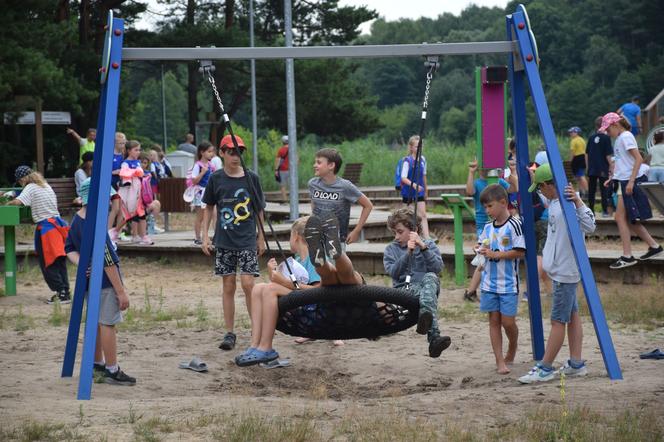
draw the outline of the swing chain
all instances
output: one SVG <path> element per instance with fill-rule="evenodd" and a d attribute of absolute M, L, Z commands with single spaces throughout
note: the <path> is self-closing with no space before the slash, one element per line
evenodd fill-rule
<path fill-rule="evenodd" d="M 433 77 L 433 73 L 430 69 L 427 73 L 426 77 L 425 94 L 424 93 L 423 109 L 427 109 L 431 82 Z"/>
<path fill-rule="evenodd" d="M 217 88 L 215 80 L 213 76 L 209 70 L 207 71 L 206 71 L 208 76 L 208 80 L 211 85 L 214 94 L 219 107 L 222 113 L 225 113 L 225 109 L 222 102 L 219 92 Z"/>

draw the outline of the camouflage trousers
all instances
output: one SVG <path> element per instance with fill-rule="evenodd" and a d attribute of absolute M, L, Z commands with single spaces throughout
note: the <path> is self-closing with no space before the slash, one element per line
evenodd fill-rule
<path fill-rule="evenodd" d="M 440 336 L 440 331 L 438 325 L 437 315 L 438 297 L 440 290 L 440 282 L 437 274 L 431 273 L 426 273 L 422 280 L 411 284 L 411 289 L 414 295 L 415 295 L 419 298 L 420 312 L 426 311 L 432 313 L 433 319 L 431 327 L 427 334 L 428 341 L 430 342 L 435 336 Z"/>

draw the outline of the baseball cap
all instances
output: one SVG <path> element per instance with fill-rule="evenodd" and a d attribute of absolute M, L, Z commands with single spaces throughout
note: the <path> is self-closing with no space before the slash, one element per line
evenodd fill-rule
<path fill-rule="evenodd" d="M 289 141 L 289 139 L 287 135 L 283 135 L 285 136 L 282 136 L 281 141 L 282 139 L 282 143 L 287 144 Z"/>
<path fill-rule="evenodd" d="M 531 185 L 528 190 L 530 193 L 536 190 L 538 185 L 552 180 L 553 176 L 549 164 L 545 164 L 540 166 L 535 170 L 534 175 L 533 181 Z"/>
<path fill-rule="evenodd" d="M 230 134 L 225 136 L 221 139 L 220 144 L 219 143 L 220 148 L 233 149 L 234 147 L 233 141 L 231 136 Z M 242 139 L 237 135 L 234 135 L 235 139 L 237 143 L 238 147 L 242 148 L 246 148 L 246 147 Z"/>
<path fill-rule="evenodd" d="M 15 172 L 15 180 L 18 181 L 22 178 L 23 178 L 33 173 L 33 171 L 30 167 L 25 165 L 18 166 Z"/>
<path fill-rule="evenodd" d="M 612 124 L 616 123 L 620 121 L 622 117 L 616 113 L 615 112 L 611 112 L 606 114 L 602 117 L 602 123 L 599 129 L 599 132 L 604 133 L 605 133 L 608 127 Z"/>
<path fill-rule="evenodd" d="M 576 133 L 578 134 L 582 132 L 580 128 L 576 126 L 574 126 L 568 129 L 568 133 Z"/>

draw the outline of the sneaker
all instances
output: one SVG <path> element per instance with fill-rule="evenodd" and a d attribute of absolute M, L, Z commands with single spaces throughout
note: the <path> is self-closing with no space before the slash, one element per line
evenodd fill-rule
<path fill-rule="evenodd" d="M 202 245 L 202 240 L 198 239 L 196 239 L 192 242 L 196 245 Z"/>
<path fill-rule="evenodd" d="M 610 265 L 610 269 L 620 269 L 630 267 L 636 265 L 638 262 L 638 260 L 632 256 L 628 257 L 621 256 L 620 258 Z"/>
<path fill-rule="evenodd" d="M 159 226 L 154 226 L 154 233 L 157 234 L 162 234 L 166 231 L 164 229 L 157 227 Z"/>
<path fill-rule="evenodd" d="M 93 366 L 93 372 L 96 373 L 105 374 L 106 370 L 105 364 L 100 364 L 94 363 Z"/>
<path fill-rule="evenodd" d="M 122 232 L 118 234 L 118 241 L 123 242 L 128 242 L 132 240 L 126 233 Z"/>
<path fill-rule="evenodd" d="M 118 367 L 118 369 L 115 373 L 111 373 L 108 369 L 105 369 L 105 382 L 109 384 L 116 385 L 134 386 L 136 383 L 136 379 L 126 374 Z"/>
<path fill-rule="evenodd" d="M 319 267 L 325 264 L 325 253 L 322 241 L 323 237 L 321 233 L 322 229 L 322 224 L 320 219 L 316 216 L 312 214 L 307 221 L 305 228 L 305 239 L 308 246 L 310 259 L 314 266 Z"/>
<path fill-rule="evenodd" d="M 146 235 L 141 238 L 138 244 L 141 245 L 153 245 L 154 243 L 148 235 Z"/>
<path fill-rule="evenodd" d="M 46 302 L 49 304 L 53 304 L 57 302 L 61 304 L 70 304 L 71 302 L 71 296 L 69 291 L 63 291 L 61 292 L 56 293 Z"/>
<path fill-rule="evenodd" d="M 429 356 L 433 358 L 437 358 L 441 355 L 442 351 L 443 351 L 449 347 L 451 343 L 451 338 L 448 336 L 435 336 L 429 344 Z"/>
<path fill-rule="evenodd" d="M 579 377 L 586 376 L 588 373 L 587 368 L 584 361 L 581 367 L 576 368 L 572 367 L 569 360 L 560 368 L 559 373 L 564 375 L 568 377 Z"/>
<path fill-rule="evenodd" d="M 321 220 L 321 231 L 324 237 L 324 242 L 326 254 L 330 259 L 337 259 L 342 251 L 339 234 L 339 222 L 335 215 L 329 214 Z"/>
<path fill-rule="evenodd" d="M 526 302 L 527 304 L 528 300 L 528 296 L 527 292 L 524 292 L 522 297 L 521 300 L 522 302 Z"/>
<path fill-rule="evenodd" d="M 137 244 L 141 242 L 141 237 L 139 236 L 132 236 L 130 241 L 135 244 Z"/>
<path fill-rule="evenodd" d="M 419 334 L 424 335 L 428 332 L 431 327 L 433 320 L 433 316 L 431 312 L 427 311 L 421 311 L 419 315 L 417 325 L 416 332 Z"/>
<path fill-rule="evenodd" d="M 612 218 L 613 216 L 607 212 L 602 212 L 601 217 L 602 218 Z"/>
<path fill-rule="evenodd" d="M 647 252 L 639 257 L 638 259 L 641 260 L 646 260 L 651 258 L 663 252 L 664 252 L 664 250 L 660 244 L 657 248 L 649 247 Z"/>
<path fill-rule="evenodd" d="M 554 379 L 555 375 L 555 370 L 547 370 L 538 364 L 531 369 L 527 374 L 519 378 L 518 381 L 523 384 L 529 384 L 537 382 L 544 382 L 549 381 Z"/>
<path fill-rule="evenodd" d="M 476 291 L 472 291 L 470 292 L 467 290 L 465 290 L 463 297 L 464 300 L 472 302 L 476 302 L 478 301 L 478 297 Z"/>
<path fill-rule="evenodd" d="M 227 351 L 231 350 L 235 347 L 236 341 L 236 335 L 232 332 L 227 332 L 224 336 L 223 340 L 219 346 L 220 349 Z"/>

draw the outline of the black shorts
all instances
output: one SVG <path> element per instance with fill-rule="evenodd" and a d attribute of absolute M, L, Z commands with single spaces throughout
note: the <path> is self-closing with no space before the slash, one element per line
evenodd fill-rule
<path fill-rule="evenodd" d="M 128 223 L 131 222 L 138 222 L 142 220 L 146 220 L 147 216 L 145 213 L 144 215 L 140 216 L 137 215 L 131 218 L 127 221 Z"/>
<path fill-rule="evenodd" d="M 632 224 L 652 218 L 652 212 L 647 195 L 640 189 L 639 184 L 648 180 L 647 176 L 643 175 L 635 180 L 632 195 L 627 195 L 625 191 L 628 181 L 619 181 L 621 189 L 622 197 L 628 221 Z"/>
<path fill-rule="evenodd" d="M 215 255 L 215 266 L 214 271 L 216 276 L 221 276 L 236 275 L 238 266 L 240 269 L 240 275 L 247 275 L 259 276 L 259 270 L 257 252 L 254 250 L 230 250 L 217 248 Z"/>
<path fill-rule="evenodd" d="M 585 159 L 585 155 L 578 155 L 574 156 L 571 162 L 571 168 L 574 176 L 577 177 L 585 175 L 586 164 Z"/>
<path fill-rule="evenodd" d="M 402 197 L 402 200 L 404 204 L 408 204 L 412 202 L 413 200 L 413 198 L 409 197 Z M 426 198 L 423 196 L 418 196 L 417 199 L 418 202 L 422 202 L 426 201 Z"/>

